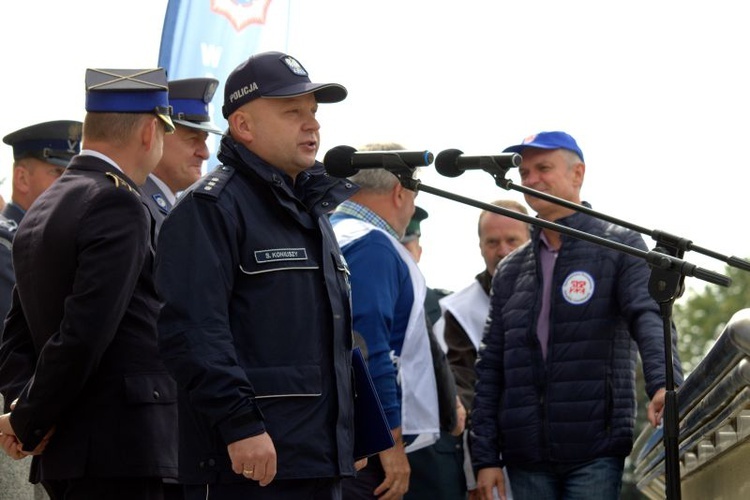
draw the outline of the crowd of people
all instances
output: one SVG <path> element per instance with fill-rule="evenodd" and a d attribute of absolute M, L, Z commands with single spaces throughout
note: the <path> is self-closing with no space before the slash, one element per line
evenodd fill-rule
<path fill-rule="evenodd" d="M 238 65 L 226 80 L 221 108 L 229 126 L 223 133 L 211 121 L 208 110 L 219 82 L 211 77 L 169 81 L 163 69 L 86 70 L 86 112 L 83 122 L 53 121 L 32 125 L 4 136 L 14 155 L 11 197 L 0 216 L 0 312 L 5 318 L 0 339 L 0 447 L 0 499 L 107 500 L 362 499 L 618 499 L 625 460 L 633 445 L 637 357 L 642 360 L 652 426 L 659 423 L 664 408 L 665 364 L 661 316 L 647 289 L 648 267 L 644 261 L 528 223 L 528 209 L 516 201 L 496 200 L 475 220 L 484 270 L 455 293 L 429 287 L 419 267 L 421 226 L 429 213 L 417 205 L 413 186 L 386 169 L 362 169 L 347 179 L 330 176 L 317 158 L 320 140 L 317 106 L 344 101 L 348 90 L 338 83 L 313 83 L 301 62 L 286 53 L 260 52 Z M 586 166 L 581 148 L 567 132 L 540 132 L 505 150 L 522 154 L 522 185 L 579 205 Z M 645 249 L 639 234 L 528 194 L 525 199 L 537 218 Z M 357 438 L 376 420 L 355 413 L 361 380 L 353 380 L 353 348 L 361 347 L 389 440 L 359 457 Z M 222 135 L 217 167 L 202 176 L 208 134 Z M 399 143 L 364 145 L 370 151 L 403 151 Z M 681 382 L 680 360 L 675 360 L 676 381 Z"/>

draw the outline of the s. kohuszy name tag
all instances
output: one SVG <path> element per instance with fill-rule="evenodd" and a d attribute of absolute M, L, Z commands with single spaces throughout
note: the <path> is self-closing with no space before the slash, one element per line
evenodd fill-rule
<path fill-rule="evenodd" d="M 268 263 L 282 261 L 294 261 L 307 260 L 308 258 L 307 253 L 305 248 L 280 248 L 274 249 L 258 250 L 254 252 L 255 259 L 258 264 Z"/>

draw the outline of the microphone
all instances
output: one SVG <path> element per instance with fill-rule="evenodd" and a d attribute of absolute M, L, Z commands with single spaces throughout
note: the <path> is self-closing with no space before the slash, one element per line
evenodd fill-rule
<path fill-rule="evenodd" d="M 397 171 L 406 168 L 413 168 L 430 165 L 434 158 L 430 151 L 366 151 L 360 152 L 349 146 L 337 146 L 328 151 L 325 156 L 323 162 L 329 175 L 336 177 L 350 177 L 362 169 L 382 168 L 391 171 Z"/>
<path fill-rule="evenodd" d="M 504 172 L 513 167 L 520 167 L 522 160 L 522 155 L 515 153 L 503 153 L 496 155 L 474 156 L 464 156 L 462 151 L 455 149 L 449 149 L 439 153 L 436 159 L 435 164 L 436 170 L 442 175 L 448 177 L 455 177 L 459 176 L 466 170 L 480 169 L 492 173 L 502 169 L 504 174 Z"/>

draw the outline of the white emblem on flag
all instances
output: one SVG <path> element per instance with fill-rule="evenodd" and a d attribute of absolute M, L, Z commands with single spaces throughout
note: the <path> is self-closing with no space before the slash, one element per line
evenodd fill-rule
<path fill-rule="evenodd" d="M 570 274 L 564 282 L 561 290 L 564 298 L 568 302 L 575 305 L 582 304 L 588 301 L 594 293 L 595 285 L 593 277 L 587 273 L 582 271 L 577 271 Z"/>

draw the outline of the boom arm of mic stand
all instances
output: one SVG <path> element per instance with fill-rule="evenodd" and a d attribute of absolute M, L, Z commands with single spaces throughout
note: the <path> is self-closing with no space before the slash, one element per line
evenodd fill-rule
<path fill-rule="evenodd" d="M 604 220 L 649 236 L 657 242 L 657 246 L 662 246 L 675 249 L 675 255 L 682 256 L 682 252 L 691 250 L 711 257 L 726 263 L 730 266 L 750 271 L 750 262 L 735 256 L 729 257 L 694 244 L 690 240 L 676 236 L 661 230 L 650 230 L 644 227 L 595 211 L 583 205 L 579 205 L 557 197 L 523 186 L 518 186 L 504 176 L 508 169 L 494 169 L 490 172 L 498 186 L 506 190 L 513 190 L 539 198 Z"/>
<path fill-rule="evenodd" d="M 572 228 L 507 209 L 478 201 L 422 184 L 418 179 L 414 179 L 411 175 L 403 175 L 393 172 L 397 176 L 404 187 L 414 191 L 422 191 L 508 217 L 587 241 L 644 259 L 652 267 L 681 273 L 686 276 L 693 276 L 708 282 L 727 287 L 731 284 L 731 280 L 727 277 L 709 270 L 703 269 L 681 259 L 659 252 L 653 251 L 647 252 L 618 242 L 612 241 Z"/>

